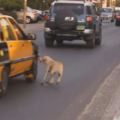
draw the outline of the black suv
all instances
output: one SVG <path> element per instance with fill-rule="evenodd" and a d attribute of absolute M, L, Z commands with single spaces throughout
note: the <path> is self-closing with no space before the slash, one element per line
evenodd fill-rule
<path fill-rule="evenodd" d="M 96 6 L 92 3 L 91 2 L 73 1 L 54 1 L 51 5 L 50 11 L 50 15 L 48 20 L 46 21 L 45 26 L 44 33 L 45 41 L 45 45 L 48 47 L 53 47 L 55 40 L 57 44 L 60 45 L 62 44 L 64 40 L 72 41 L 73 40 L 84 40 L 90 48 L 94 48 L 96 46 L 94 45 L 99 45 L 101 44 L 102 34 L 101 20 L 97 12 Z"/>

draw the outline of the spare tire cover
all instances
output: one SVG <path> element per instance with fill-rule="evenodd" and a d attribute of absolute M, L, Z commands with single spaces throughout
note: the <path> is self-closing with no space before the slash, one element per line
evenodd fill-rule
<path fill-rule="evenodd" d="M 69 11 L 66 11 L 62 12 L 64 11 L 60 11 L 56 14 L 55 19 L 55 23 L 57 28 L 64 30 L 71 30 L 76 28 L 77 18 L 73 12 Z"/>

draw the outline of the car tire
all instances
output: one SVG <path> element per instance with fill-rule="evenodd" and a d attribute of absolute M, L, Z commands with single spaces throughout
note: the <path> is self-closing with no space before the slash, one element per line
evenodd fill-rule
<path fill-rule="evenodd" d="M 115 24 L 115 26 L 119 26 L 120 25 L 118 21 L 116 21 Z"/>
<path fill-rule="evenodd" d="M 32 20 L 31 19 L 28 15 L 26 18 L 26 22 L 27 24 L 31 23 Z"/>
<path fill-rule="evenodd" d="M 95 44 L 95 45 L 99 45 L 97 46 L 101 45 L 102 37 L 102 31 L 100 27 L 100 31 L 98 37 L 97 39 L 96 37 Z"/>
<path fill-rule="evenodd" d="M 25 76 L 26 82 L 31 83 L 35 81 L 37 77 L 37 68 L 38 64 L 36 63 L 38 63 L 36 58 L 35 58 L 32 65 L 31 70 L 29 72 L 25 73 Z"/>
<path fill-rule="evenodd" d="M 54 37 L 53 37 L 49 35 L 45 35 L 45 43 L 46 47 L 53 47 L 54 43 Z"/>
<path fill-rule="evenodd" d="M 8 86 L 9 72 L 8 67 L 4 67 L 1 75 L 2 81 L 0 83 L 0 97 L 1 97 L 6 93 Z"/>
<path fill-rule="evenodd" d="M 92 49 L 95 48 L 95 34 L 93 34 L 91 38 L 92 39 L 87 40 L 87 43 L 88 47 Z"/>
<path fill-rule="evenodd" d="M 63 40 L 56 40 L 56 44 L 59 46 L 61 46 L 63 44 Z"/>

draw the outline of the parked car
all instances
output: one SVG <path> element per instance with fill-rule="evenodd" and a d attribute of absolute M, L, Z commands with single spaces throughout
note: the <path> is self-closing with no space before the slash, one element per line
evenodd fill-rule
<path fill-rule="evenodd" d="M 27 34 L 27 36 L 19 26 L 15 20 L 11 17 L 10 16 L 0 15 L 0 96 L 4 95 L 6 93 L 8 86 L 8 82 L 10 79 L 11 78 L 22 74 L 28 82 L 32 82 L 35 81 L 37 74 L 37 55 L 38 51 L 36 45 L 31 41 L 35 40 L 35 34 Z"/>
<path fill-rule="evenodd" d="M 101 15 L 102 21 L 109 21 L 113 22 L 114 20 L 115 15 L 114 12 L 113 8 L 109 7 L 105 7 L 107 8 L 102 8 L 101 11 Z"/>
<path fill-rule="evenodd" d="M 38 20 L 39 14 L 33 9 L 29 7 L 27 7 L 26 13 L 26 17 L 25 22 L 28 24 L 32 22 L 37 22 Z M 22 9 L 16 13 L 17 15 L 17 20 L 20 22 L 24 22 L 24 10 Z"/>
<path fill-rule="evenodd" d="M 38 20 L 43 20 L 44 19 L 43 16 L 43 11 L 41 10 L 33 9 L 38 15 Z"/>
<path fill-rule="evenodd" d="M 45 20 L 45 21 L 49 19 L 49 10 L 44 10 L 43 13 L 43 20 Z"/>
<path fill-rule="evenodd" d="M 120 11 L 118 12 L 116 12 L 115 21 L 115 25 L 118 26 L 120 25 Z"/>
<path fill-rule="evenodd" d="M 76 1 L 54 1 L 51 6 L 49 15 L 49 19 L 47 20 L 45 24 L 44 33 L 45 43 L 46 47 L 53 47 L 55 40 L 57 44 L 60 45 L 66 40 L 70 41 L 75 40 L 84 40 L 90 48 L 94 48 L 96 44 L 97 45 L 100 45 L 101 43 L 102 37 L 102 33 L 101 20 L 97 13 L 96 6 L 92 3 L 88 2 Z"/>

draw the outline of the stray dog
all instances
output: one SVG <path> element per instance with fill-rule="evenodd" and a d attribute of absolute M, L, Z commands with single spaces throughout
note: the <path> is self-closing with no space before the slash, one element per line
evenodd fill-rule
<path fill-rule="evenodd" d="M 63 74 L 63 63 L 60 62 L 55 60 L 48 56 L 42 56 L 44 57 L 39 57 L 39 60 L 42 64 L 43 62 L 46 66 L 46 69 L 45 74 L 43 80 L 45 81 L 41 82 L 41 85 L 48 84 L 57 84 L 61 82 Z M 55 80 L 55 75 L 58 75 L 57 80 Z M 51 78 L 47 80 L 48 76 L 49 74 L 50 76 L 49 77 Z"/>

